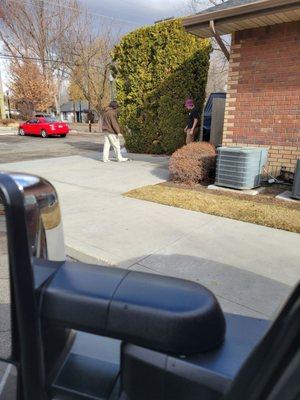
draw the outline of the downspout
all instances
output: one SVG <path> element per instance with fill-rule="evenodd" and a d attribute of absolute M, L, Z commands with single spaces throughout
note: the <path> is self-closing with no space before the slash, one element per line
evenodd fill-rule
<path fill-rule="evenodd" d="M 225 56 L 229 62 L 230 54 L 226 46 L 222 40 L 220 36 L 216 30 L 215 27 L 214 21 L 212 20 L 211 20 L 209 25 L 213 36 L 217 42 Z"/>

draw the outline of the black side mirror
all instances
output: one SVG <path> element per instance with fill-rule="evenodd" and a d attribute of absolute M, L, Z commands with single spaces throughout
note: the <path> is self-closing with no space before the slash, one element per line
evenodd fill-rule
<path fill-rule="evenodd" d="M 19 366 L 19 372 L 21 379 L 24 398 L 29 399 L 43 399 L 45 395 L 45 390 L 43 386 L 44 357 L 42 344 L 42 332 L 39 314 L 39 297 L 36 292 L 65 260 L 64 244 L 60 211 L 56 193 L 51 184 L 40 178 L 28 175 L 14 173 L 10 174 L 0 173 L 0 195 L 4 208 L 6 218 L 9 261 L 11 284 L 12 334 L 12 352 L 11 361 Z M 39 272 L 34 270 L 34 260 L 54 261 L 52 265 Z M 56 334 L 56 338 L 66 338 L 64 330 Z"/>

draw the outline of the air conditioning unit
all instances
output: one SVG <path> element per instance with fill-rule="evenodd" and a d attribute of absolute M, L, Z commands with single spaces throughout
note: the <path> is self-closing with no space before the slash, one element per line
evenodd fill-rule
<path fill-rule="evenodd" d="M 267 162 L 268 149 L 264 148 L 238 147 L 228 148 L 230 147 L 221 147 L 217 149 L 217 157 L 216 178 L 215 185 L 238 189 L 251 189 L 260 186 L 263 169 Z"/>
<path fill-rule="evenodd" d="M 291 196 L 292 198 L 300 200 L 300 159 L 298 159 L 297 162 L 295 170 L 293 186 L 292 190 L 292 194 Z"/>

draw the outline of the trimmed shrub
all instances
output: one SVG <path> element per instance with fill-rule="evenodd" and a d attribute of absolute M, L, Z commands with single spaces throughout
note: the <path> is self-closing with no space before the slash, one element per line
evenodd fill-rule
<path fill-rule="evenodd" d="M 216 154 L 215 148 L 212 144 L 205 142 L 193 142 L 177 150 L 171 157 L 169 165 L 170 179 L 176 182 L 180 182 L 188 184 L 192 184 L 207 181 L 215 168 Z"/>
<path fill-rule="evenodd" d="M 113 57 L 115 65 L 114 74 L 116 79 L 117 99 L 122 109 L 120 120 L 128 149 L 133 152 L 162 154 L 163 153 L 171 154 L 185 143 L 185 135 L 183 131 L 187 121 L 187 113 L 184 107 L 184 99 L 193 98 L 198 108 L 202 110 L 205 97 L 205 89 L 211 49 L 211 42 L 207 39 L 201 40 L 185 31 L 180 20 L 172 20 L 134 31 L 126 35 L 115 48 Z"/>

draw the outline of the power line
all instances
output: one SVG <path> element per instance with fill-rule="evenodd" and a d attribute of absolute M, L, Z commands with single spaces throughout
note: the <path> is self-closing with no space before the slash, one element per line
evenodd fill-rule
<path fill-rule="evenodd" d="M 104 68 L 98 65 L 89 64 L 75 63 L 74 64 L 66 62 L 62 60 L 57 59 L 57 60 L 46 59 L 42 59 L 38 57 L 20 56 L 18 56 L 14 55 L 14 56 L 6 54 L 0 53 L 0 59 L 4 59 L 8 60 L 12 59 L 29 60 L 44 62 L 59 63 L 68 65 L 73 66 L 87 66 L 101 69 Z"/>
<path fill-rule="evenodd" d="M 102 18 L 110 19 L 110 20 L 122 22 L 132 26 L 137 26 L 141 25 L 137 22 L 132 21 L 124 19 L 118 18 L 113 17 L 89 11 L 86 11 L 87 14 L 90 15 L 96 16 Z M 59 4 L 59 5 L 47 0 L 44 0 L 43 2 L 50 5 L 54 6 L 58 8 L 61 7 L 75 11 L 79 12 L 79 9 L 75 7 L 67 5 L 68 4 Z M 30 1 L 13 0 L 9 0 L 11 1 L 22 4 L 28 4 L 33 6 L 42 8 L 42 6 L 38 4 L 34 3 Z"/>

